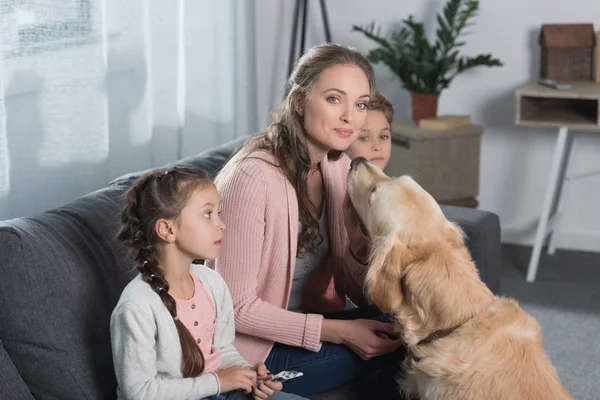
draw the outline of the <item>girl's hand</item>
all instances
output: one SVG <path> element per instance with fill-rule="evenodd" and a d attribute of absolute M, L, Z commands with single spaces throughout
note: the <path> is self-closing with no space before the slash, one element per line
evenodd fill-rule
<path fill-rule="evenodd" d="M 268 376 L 270 373 L 266 366 L 263 362 L 258 362 L 250 369 L 254 370 L 257 374 L 257 379 L 261 380 L 265 380 Z"/>
<path fill-rule="evenodd" d="M 252 393 L 254 400 L 259 400 L 266 399 L 271 396 L 275 393 L 275 391 L 281 390 L 283 386 L 281 382 L 272 382 L 269 377 L 270 371 L 267 369 L 265 363 L 260 362 L 251 368 L 257 372 L 257 384 L 253 389 Z"/>
<path fill-rule="evenodd" d="M 218 372 L 216 373 L 220 381 L 221 394 L 222 393 L 240 389 L 247 394 L 252 392 L 253 387 L 256 383 L 257 375 L 255 370 L 242 367 L 243 366 L 234 366 Z"/>
<path fill-rule="evenodd" d="M 269 380 L 267 381 L 259 380 L 257 384 L 254 388 L 252 394 L 254 400 L 259 400 L 266 399 L 271 396 L 277 391 L 281 391 L 284 385 L 280 382 L 274 382 Z"/>

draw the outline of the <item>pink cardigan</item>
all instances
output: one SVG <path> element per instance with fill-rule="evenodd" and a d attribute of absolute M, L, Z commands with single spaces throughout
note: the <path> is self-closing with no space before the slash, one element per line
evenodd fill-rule
<path fill-rule="evenodd" d="M 322 160 L 321 167 L 326 194 L 330 240 L 329 257 L 313 273 L 304 297 L 304 308 L 316 313 L 305 314 L 287 310 L 296 259 L 299 215 L 295 189 L 278 168 L 270 164 L 277 162 L 270 153 L 261 151 L 253 154 L 251 158 L 238 161 L 237 156 L 226 164 L 216 182 L 221 198 L 222 218 L 227 227 L 222 247 L 214 267 L 224 278 L 232 295 L 236 327 L 235 345 L 242 356 L 252 364 L 266 359 L 275 342 L 304 348 L 315 352 L 321 349 L 320 335 L 323 316 L 317 313 L 344 310 L 346 294 L 356 305 L 365 305 L 362 288 L 367 268 L 356 261 L 349 251 L 348 238 L 343 219 L 343 206 L 346 193 L 346 179 L 350 161 L 346 155 L 337 161 Z"/>

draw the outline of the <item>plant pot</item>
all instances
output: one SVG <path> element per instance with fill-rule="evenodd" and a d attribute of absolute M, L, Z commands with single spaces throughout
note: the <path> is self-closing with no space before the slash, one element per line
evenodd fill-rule
<path fill-rule="evenodd" d="M 437 109 L 438 105 L 439 93 L 435 94 L 424 94 L 415 92 L 411 92 L 412 106 L 412 119 L 415 121 L 419 121 L 420 119 L 433 117 L 437 116 Z"/>

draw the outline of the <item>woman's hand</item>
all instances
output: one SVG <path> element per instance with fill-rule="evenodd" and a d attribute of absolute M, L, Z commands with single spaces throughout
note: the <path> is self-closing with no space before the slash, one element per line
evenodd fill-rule
<path fill-rule="evenodd" d="M 349 347 L 355 352 L 364 360 L 368 360 L 375 357 L 393 352 L 402 346 L 402 339 L 396 339 L 394 340 L 382 334 L 382 332 L 392 335 L 397 335 L 392 324 L 374 320 L 362 319 L 344 321 L 352 325 L 347 330 L 343 339 L 343 343 Z"/>
<path fill-rule="evenodd" d="M 275 382 L 271 381 L 269 377 L 270 371 L 267 370 L 265 363 L 260 362 L 251 368 L 257 373 L 257 383 L 253 389 L 252 393 L 254 400 L 266 399 L 271 396 L 277 391 L 282 390 L 283 386 L 281 382 Z"/>
<path fill-rule="evenodd" d="M 257 373 L 255 370 L 246 368 L 241 366 L 234 366 L 218 372 L 216 373 L 220 381 L 220 390 L 223 393 L 239 389 L 244 390 L 245 394 L 251 393 L 256 382 L 257 378 Z"/>
<path fill-rule="evenodd" d="M 392 324 L 374 320 L 362 319 L 354 320 L 324 320 L 334 323 L 334 330 L 338 333 L 333 335 L 333 337 L 339 337 L 339 343 L 343 343 L 350 348 L 364 360 L 366 360 L 395 351 L 403 344 L 401 339 L 391 339 L 384 334 L 397 335 Z"/>

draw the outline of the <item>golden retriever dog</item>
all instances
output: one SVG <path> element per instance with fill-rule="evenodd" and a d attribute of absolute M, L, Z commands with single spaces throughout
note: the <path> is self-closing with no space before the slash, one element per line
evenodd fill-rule
<path fill-rule="evenodd" d="M 391 178 L 365 159 L 354 159 L 348 175 L 348 193 L 355 210 L 371 238 L 370 262 L 365 284 L 366 295 L 385 313 L 394 313 L 398 332 L 405 342 L 408 354 L 405 364 L 405 377 L 401 384 L 408 393 L 418 395 L 421 400 L 525 400 L 574 399 L 564 388 L 557 373 L 545 353 L 542 343 L 540 327 L 534 318 L 523 311 L 514 300 L 495 296 L 481 280 L 464 242 L 463 233 L 457 225 L 447 220 L 438 203 L 409 176 Z"/>

